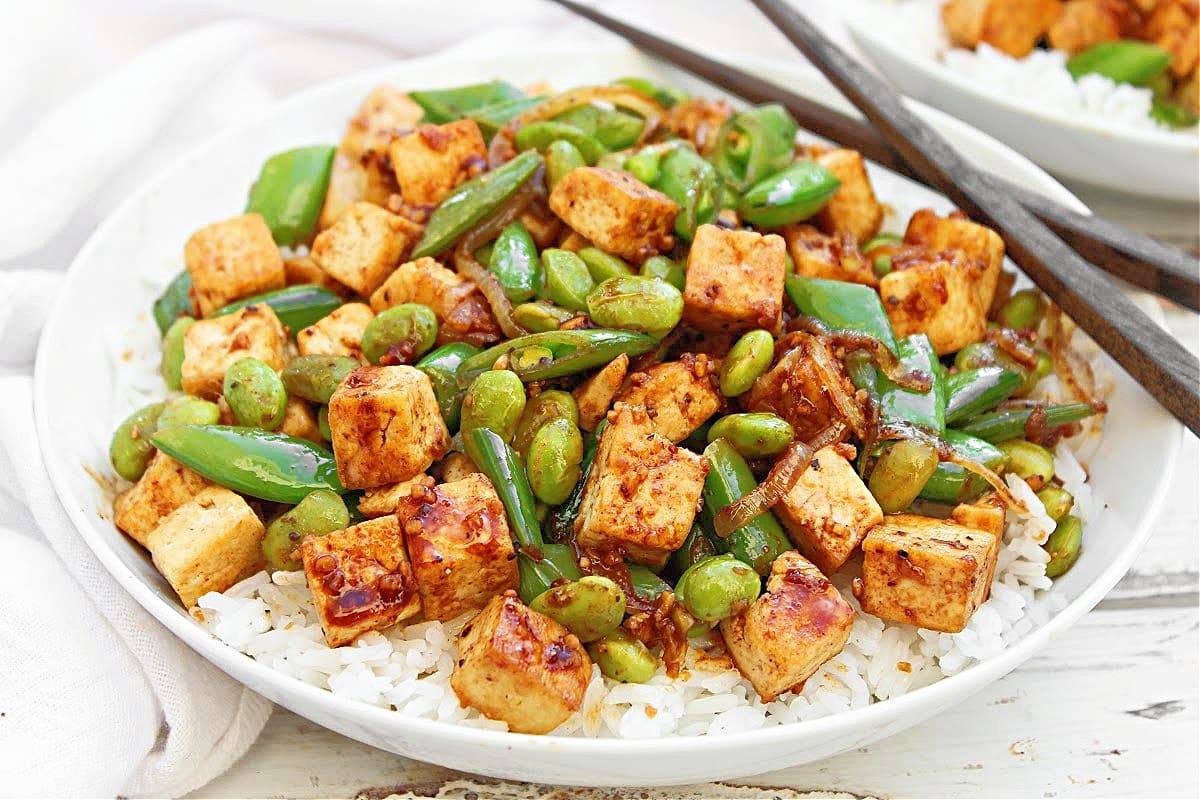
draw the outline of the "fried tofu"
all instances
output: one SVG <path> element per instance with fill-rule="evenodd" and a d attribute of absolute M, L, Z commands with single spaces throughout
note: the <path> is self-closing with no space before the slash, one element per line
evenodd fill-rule
<path fill-rule="evenodd" d="M 323 444 L 324 440 L 321 434 L 317 416 L 312 407 L 307 401 L 294 397 L 289 397 L 285 410 L 285 416 L 279 428 L 279 432 L 293 437 L 305 439 L 318 444 Z"/>
<path fill-rule="evenodd" d="M 944 250 L 937 253 L 918 253 L 910 257 L 893 259 L 893 270 L 881 279 L 879 289 L 883 305 L 898 339 L 918 332 L 927 334 L 939 356 L 954 353 L 966 345 L 980 340 L 986 332 L 988 306 L 982 303 L 980 286 L 984 272 L 979 262 L 958 251 Z"/>
<path fill-rule="evenodd" d="M 331 398 L 328 407 L 329 424 L 339 477 L 347 489 L 367 489 L 407 480 L 425 471 L 449 449 L 450 438 L 429 379 L 422 371 L 409 366 L 387 366 L 383 367 L 362 367 L 348 374 Z"/>
<path fill-rule="evenodd" d="M 1197 7 L 1195 3 L 1190 3 L 1190 10 L 1181 2 L 1160 2 L 1146 21 L 1142 33 L 1146 39 L 1171 54 L 1169 69 L 1174 76 L 1181 79 L 1195 71 L 1200 53 L 1200 38 L 1198 34 Z"/>
<path fill-rule="evenodd" d="M 441 203 L 455 187 L 483 171 L 487 164 L 487 148 L 477 122 L 468 118 L 440 125 L 420 125 L 416 129 L 393 140 L 388 149 L 392 167 L 404 201 L 407 205 L 432 207 Z"/>
<path fill-rule="evenodd" d="M 743 407 L 748 411 L 773 413 L 787 420 L 793 427 L 797 439 L 808 441 L 834 421 L 841 420 L 841 416 L 829 397 L 825 380 L 813 365 L 814 348 L 824 347 L 817 338 L 808 334 L 791 334 L 796 345 L 778 356 L 773 366 L 755 381 L 751 388 L 741 399 Z M 842 381 L 841 390 L 852 396 L 855 391 L 838 360 L 830 358 Z"/>
<path fill-rule="evenodd" d="M 301 355 L 321 355 L 342 356 L 356 358 L 362 363 L 367 363 L 362 352 L 362 338 L 366 328 L 376 315 L 367 304 L 361 303 L 345 303 L 312 325 L 298 332 L 296 338 L 298 348 Z"/>
<path fill-rule="evenodd" d="M 412 478 L 393 484 L 365 490 L 358 503 L 358 511 L 369 519 L 394 514 L 403 501 L 407 499 L 413 491 L 414 487 L 433 487 L 436 483 L 433 478 L 423 473 Z"/>
<path fill-rule="evenodd" d="M 806 469 L 793 487 L 773 509 L 792 541 L 803 555 L 827 575 L 832 575 L 847 561 L 873 526 L 884 520 L 881 508 L 858 474 L 853 465 L 833 447 L 825 447 L 815 453 Z"/>
<path fill-rule="evenodd" d="M 592 432 L 605 417 L 626 376 L 629 364 L 628 356 L 622 353 L 579 385 L 573 392 L 579 411 L 579 426 L 583 431 Z"/>
<path fill-rule="evenodd" d="M 317 235 L 311 250 L 311 257 L 320 268 L 337 280 L 365 297 L 375 291 L 401 262 L 420 237 L 421 228 L 405 218 L 366 202 L 359 202 L 350 206 L 334 224 Z"/>
<path fill-rule="evenodd" d="M 703 354 L 696 355 L 688 353 L 678 361 L 657 364 L 630 376 L 627 388 L 616 399 L 630 406 L 640 406 L 645 408 L 652 421 L 652 431 L 676 444 L 687 438 L 719 409 L 722 399 L 716 384 L 720 367 L 719 361 Z"/>
<path fill-rule="evenodd" d="M 815 673 L 823 664 L 842 650 L 848 640 L 854 617 L 854 610 L 819 570 L 795 551 L 786 551 L 773 562 L 766 590 L 748 609 L 721 622 L 720 630 L 728 652 L 739 671 L 750 681 L 762 700 L 766 702 L 802 683 Z"/>
<path fill-rule="evenodd" d="M 726 230 L 713 225 L 702 225 L 697 229 L 687 260 L 683 321 L 696 329 L 714 333 L 737 333 L 759 328 L 774 332 L 780 328 L 786 264 L 786 248 L 784 240 L 776 234 L 765 235 L 752 231 Z"/>
<path fill-rule="evenodd" d="M 1123 15 L 1114 0 L 1067 0 L 1063 5 L 1061 14 L 1050 27 L 1047 35 L 1051 48 L 1073 55 L 1101 43 L 1121 39 Z"/>
<path fill-rule="evenodd" d="M 371 308 L 377 313 L 404 303 L 416 303 L 428 306 L 433 311 L 439 322 L 437 344 L 456 341 L 466 342 L 476 346 L 486 346 L 500 341 L 501 333 L 484 296 L 474 283 L 429 257 L 424 257 L 400 265 L 370 297 Z"/>
<path fill-rule="evenodd" d="M 802 223 L 787 226 L 781 231 L 795 266 L 796 274 L 807 277 L 857 283 L 875 287 L 878 282 L 872 263 L 863 255 L 851 234 L 827 235 L 811 225 Z"/>
<path fill-rule="evenodd" d="M 833 235 L 849 234 L 856 243 L 863 243 L 878 233 L 884 217 L 884 208 L 875 195 L 866 167 L 865 160 L 858 151 L 838 148 L 825 151 L 816 156 L 815 161 L 826 168 L 838 178 L 841 184 L 831 199 L 816 216 L 816 223 L 823 232 Z"/>
<path fill-rule="evenodd" d="M 663 567 L 672 552 L 682 545 L 691 528 L 709 464 L 703 457 L 675 445 L 653 431 L 653 423 L 643 408 L 618 404 L 608 416 L 609 424 L 601 434 L 595 459 L 585 485 L 575 531 L 580 546 L 596 550 L 619 545 L 630 560 L 653 567 Z"/>
<path fill-rule="evenodd" d="M 489 718 L 504 721 L 514 733 L 548 734 L 582 706 L 583 698 L 592 673 L 591 661 L 578 638 L 557 622 L 524 606 L 512 590 L 494 598 L 463 628 L 458 641 L 458 657 L 451 679 L 451 687 L 461 702 L 478 710 Z"/>
<path fill-rule="evenodd" d="M 259 214 L 251 213 L 208 225 L 195 232 L 184 245 L 186 268 L 192 280 L 192 297 L 201 316 L 206 316 L 238 299 L 285 287 L 285 276 L 282 256 L 263 217 Z"/>
<path fill-rule="evenodd" d="M 672 247 L 674 243 L 672 232 L 679 207 L 669 197 L 643 184 L 627 172 L 596 167 L 578 167 L 559 179 L 549 196 L 549 206 L 565 223 L 605 251 L 637 263 Z"/>
<path fill-rule="evenodd" d="M 146 546 L 148 536 L 166 516 L 188 501 L 210 484 L 206 479 L 161 451 L 156 451 L 142 476 L 134 486 L 116 497 L 113 504 L 114 524 L 141 545 Z"/>
<path fill-rule="evenodd" d="M 353 642 L 363 632 L 383 629 L 420 613 L 421 604 L 415 578 L 408 560 L 402 531 L 395 515 L 363 522 L 322 536 L 305 536 L 300 547 L 304 570 L 326 641 L 331 648 Z"/>
<path fill-rule="evenodd" d="M 184 337 L 184 358 L 181 369 L 183 392 L 214 401 L 222 392 L 225 373 L 236 361 L 248 357 L 256 357 L 278 371 L 285 366 L 288 341 L 287 330 L 269 305 L 261 303 L 247 306 L 234 313 L 197 321 L 188 328 Z"/>
<path fill-rule="evenodd" d="M 468 611 L 484 607 L 492 597 L 517 588 L 519 581 L 517 559 L 503 506 L 489 479 L 480 472 L 459 480 L 434 487 L 416 486 L 398 504 L 397 515 L 404 532 L 411 564 L 416 578 L 425 618 L 448 621 Z"/>
<path fill-rule="evenodd" d="M 221 487 L 210 487 L 202 490 L 163 519 L 146 537 L 145 543 L 159 572 L 166 578 L 186 608 L 191 608 L 201 596 L 209 592 L 221 592 L 263 568 L 265 563 L 261 545 L 265 532 L 264 526 L 244 499 L 236 493 Z"/>
<path fill-rule="evenodd" d="M 909 222 L 905 235 L 905 242 L 922 246 L 932 251 L 957 250 L 978 261 L 984 269 L 979 285 L 980 304 L 985 310 L 990 308 L 997 292 L 1005 253 L 1005 248 L 1002 238 L 993 230 L 983 225 L 973 222 L 961 215 L 951 215 L 945 218 L 939 217 L 930 209 L 921 209 L 914 213 Z"/>
<path fill-rule="evenodd" d="M 345 299 L 349 299 L 353 294 L 350 289 L 334 279 L 326 273 L 308 256 L 284 259 L 285 282 L 288 287 L 309 284 L 317 285 L 334 293 Z"/>
<path fill-rule="evenodd" d="M 883 619 L 948 633 L 962 631 L 975 610 L 987 599 L 998 556 L 1000 539 L 990 533 L 950 521 L 909 514 L 887 516 L 884 522 L 872 529 L 862 543 L 863 557 L 862 578 L 855 581 L 854 592 L 864 610 Z"/>
<path fill-rule="evenodd" d="M 951 520 L 965 527 L 986 531 L 1001 541 L 1005 524 L 1005 508 L 1003 503 L 994 492 L 988 494 L 969 504 L 963 503 L 956 506 L 951 513 Z"/>
<path fill-rule="evenodd" d="M 1039 39 L 1061 15 L 1062 0 L 949 0 L 941 8 L 941 17 L 951 42 L 957 46 L 973 49 L 982 42 L 1016 58 L 1024 57 L 1030 53 Z"/>
<path fill-rule="evenodd" d="M 436 467 L 436 473 L 440 475 L 441 480 L 446 483 L 457 481 L 476 473 L 482 474 L 477 465 L 463 452 L 454 451 L 447 454 Z"/>

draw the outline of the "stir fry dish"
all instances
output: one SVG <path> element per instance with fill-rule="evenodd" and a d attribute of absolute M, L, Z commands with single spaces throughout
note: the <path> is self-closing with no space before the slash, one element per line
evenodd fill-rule
<path fill-rule="evenodd" d="M 330 648 L 394 625 L 471 616 L 461 630 L 451 686 L 461 702 L 521 732 L 547 733 L 580 707 L 594 665 L 614 681 L 645 682 L 662 666 L 674 677 L 693 647 L 722 648 L 763 699 L 795 688 L 844 647 L 857 611 L 830 579 L 848 569 L 862 613 L 935 631 L 960 632 L 989 593 L 1008 509 L 1022 506 L 1009 481 L 1021 479 L 1058 525 L 1046 543 L 1049 577 L 1068 571 L 1081 552 L 1082 527 L 1048 448 L 1104 408 L 1088 395 L 1087 368 L 1066 345 L 1066 319 L 1035 290 L 1013 291 L 999 235 L 959 214 L 914 213 L 902 233 L 881 232 L 886 213 L 857 151 L 798 143 L 796 122 L 777 104 L 741 110 L 634 79 L 559 93 L 500 82 L 406 94 L 381 86 L 366 99 L 338 148 L 313 145 L 272 156 L 262 167 L 243 214 L 199 228 L 184 245 L 185 268 L 154 304 L 168 397 L 132 413 L 113 434 L 111 466 L 130 486 L 114 500 L 115 524 L 143 547 L 186 607 L 259 571 L 302 571 Z M 1052 373 L 1076 390 L 1077 403 L 1036 400 L 1039 382 Z"/>
<path fill-rule="evenodd" d="M 1200 4 L 1193 0 L 974 0 L 946 0 L 940 15 L 953 45 L 973 49 L 982 42 L 1018 59 L 1027 55 L 1036 47 L 1044 45 L 1068 54 L 1067 68 L 1076 80 L 1087 74 L 1101 74 L 1115 82 L 1150 88 L 1154 94 L 1150 116 L 1167 127 L 1184 128 L 1195 125 L 1200 108 L 1200 27 Z"/>

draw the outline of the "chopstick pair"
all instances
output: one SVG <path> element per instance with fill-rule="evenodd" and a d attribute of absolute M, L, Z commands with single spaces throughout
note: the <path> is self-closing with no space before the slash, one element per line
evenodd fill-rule
<path fill-rule="evenodd" d="M 972 216 L 985 222 L 1002 236 L 1009 254 L 1035 283 L 1175 417 L 1200 436 L 1200 361 L 1152 321 L 1111 282 L 1096 279 L 1095 267 L 1080 255 L 1096 259 L 1098 266 L 1133 283 L 1195 308 L 1200 307 L 1200 287 L 1195 260 L 1150 238 L 1068 210 L 1036 194 L 1004 182 L 972 166 L 935 131 L 911 112 L 885 83 L 830 42 L 807 18 L 781 0 L 752 1 L 868 119 L 867 125 L 758 78 L 569 0 L 554 1 L 626 38 L 634 44 L 750 102 L 780 102 L 812 133 L 858 150 L 872 160 L 936 188 Z M 1047 224 L 1063 235 L 1079 252 L 1060 239 Z"/>

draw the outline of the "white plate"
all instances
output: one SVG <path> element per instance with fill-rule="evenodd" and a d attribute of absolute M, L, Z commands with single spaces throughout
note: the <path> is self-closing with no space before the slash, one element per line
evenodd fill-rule
<path fill-rule="evenodd" d="M 927 42 L 931 37 L 896 36 L 891 25 L 881 23 L 887 16 L 846 19 L 846 24 L 861 53 L 874 62 L 882 74 L 904 94 L 934 106 L 985 131 L 1057 175 L 1121 192 L 1194 203 L 1200 200 L 1200 138 L 1195 131 L 1181 132 L 1138 128 L 1077 117 L 1061 111 L 1030 105 L 989 91 L 943 64 Z"/>
<path fill-rule="evenodd" d="M 268 116 L 222 135 L 180 161 L 134 195 L 99 227 L 72 265 L 41 339 L 36 374 L 36 415 L 40 440 L 59 496 L 78 529 L 104 565 L 145 608 L 205 658 L 256 691 L 330 729 L 393 752 L 463 770 L 514 779 L 578 785 L 657 785 L 743 776 L 830 756 L 900 731 L 957 702 L 1013 669 L 1092 607 L 1123 574 L 1141 548 L 1159 510 L 1181 441 L 1180 428 L 1129 379 L 1119 376 L 1103 449 L 1093 462 L 1093 484 L 1109 507 L 1088 528 L 1086 551 L 1076 567 L 1053 590 L 1066 608 L 1005 652 L 934 685 L 865 709 L 805 723 L 730 736 L 634 741 L 551 738 L 486 731 L 403 717 L 393 712 L 350 701 L 275 672 L 209 636 L 183 610 L 141 549 L 112 527 L 110 498 L 86 470 L 107 474 L 106 447 L 114 422 L 130 411 L 110 400 L 115 368 L 105 343 L 107 332 L 127 330 L 149 307 L 155 293 L 138 276 L 148 271 L 162 284 L 180 268 L 182 243 L 199 226 L 237 213 L 264 157 L 288 147 L 338 139 L 349 115 L 371 87 L 386 80 L 402 87 L 426 87 L 502 77 L 521 83 L 547 77 L 562 87 L 640 74 L 710 95 L 716 92 L 627 48 L 575 49 L 481 59 L 419 59 L 314 89 L 273 108 Z M 999 144 L 934 110 L 920 111 L 977 162 L 1077 207 L 1078 201 L 1036 167 Z M 897 210 L 894 226 L 923 204 L 949 210 L 944 199 L 878 169 L 873 173 L 880 196 Z M 823 102 L 842 106 L 834 91 L 804 70 L 759 63 L 748 65 Z M 86 406 L 77 401 L 82 391 L 90 396 Z"/>

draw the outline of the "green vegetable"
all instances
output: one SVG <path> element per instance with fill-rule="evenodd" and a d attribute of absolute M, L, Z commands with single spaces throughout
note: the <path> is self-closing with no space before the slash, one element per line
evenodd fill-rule
<path fill-rule="evenodd" d="M 189 316 L 183 316 L 175 320 L 167 330 L 163 338 L 161 364 L 161 373 L 168 388 L 174 391 L 179 391 L 182 387 L 182 364 L 185 356 L 184 347 L 184 339 L 187 331 L 196 320 Z"/>
<path fill-rule="evenodd" d="M 785 420 L 772 413 L 755 412 L 730 414 L 721 418 L 710 427 L 707 436 L 709 443 L 724 438 L 745 458 L 762 458 L 779 455 L 792 443 L 795 434 L 791 425 Z"/>
<path fill-rule="evenodd" d="M 638 77 L 626 77 L 614 81 L 615 84 L 628 86 L 652 98 L 665 108 L 669 108 L 678 103 L 687 99 L 688 95 L 677 89 L 668 87 L 662 87 L 644 78 Z"/>
<path fill-rule="evenodd" d="M 868 487 L 885 514 L 903 512 L 914 502 L 938 467 L 939 461 L 936 449 L 927 443 L 911 440 L 900 440 L 889 445 L 878 458 L 869 478 Z"/>
<path fill-rule="evenodd" d="M 501 103 L 526 99 L 525 93 L 515 86 L 503 81 L 493 81 L 488 83 L 472 84 L 448 89 L 415 91 L 409 93 L 409 97 L 425 110 L 425 121 L 434 124 L 441 124 L 459 119 L 475 111 Z"/>
<path fill-rule="evenodd" d="M 1012 295 L 1002 308 L 999 319 L 1002 326 L 1016 330 L 1036 328 L 1040 322 L 1045 310 L 1046 301 L 1041 292 L 1035 289 L 1025 289 L 1017 292 Z"/>
<path fill-rule="evenodd" d="M 576 254 L 584 263 L 594 282 L 598 284 L 612 278 L 631 276 L 635 273 L 632 268 L 621 259 L 593 246 L 582 248 Z"/>
<path fill-rule="evenodd" d="M 679 263 L 665 256 L 659 255 L 650 257 L 642 264 L 639 274 L 659 279 L 673 286 L 681 292 L 685 289 L 686 280 L 684 269 Z"/>
<path fill-rule="evenodd" d="M 1152 100 L 1150 114 L 1151 118 L 1163 125 L 1174 129 L 1189 128 L 1197 124 L 1198 119 L 1197 114 L 1187 107 L 1181 104 L 1155 98 Z"/>
<path fill-rule="evenodd" d="M 282 246 L 290 247 L 311 242 L 326 195 L 336 148 L 328 145 L 317 145 L 290 150 L 270 157 L 263 165 L 257 180 L 252 187 L 245 213 L 258 213 L 262 215 L 276 242 Z"/>
<path fill-rule="evenodd" d="M 1071 510 L 1074 504 L 1074 499 L 1070 492 L 1056 485 L 1048 484 L 1037 492 L 1038 497 L 1044 505 L 1047 515 L 1057 522 L 1061 521 Z"/>
<path fill-rule="evenodd" d="M 486 428 L 499 435 L 503 441 L 508 442 L 512 439 L 526 404 L 525 387 L 515 373 L 509 370 L 490 370 L 479 375 L 470 385 L 463 400 L 461 416 L 461 429 L 464 435 L 477 428 Z"/>
<path fill-rule="evenodd" d="M 658 181 L 661 162 L 664 153 L 679 145 L 673 142 L 646 147 L 626 158 L 621 166 L 625 171 L 629 172 L 642 183 L 651 186 Z"/>
<path fill-rule="evenodd" d="M 595 641 L 615 630 L 623 619 L 627 600 L 621 589 L 610 579 L 600 576 L 585 576 L 577 580 L 554 587 L 534 598 L 529 605 L 531 609 L 550 617 L 564 626 L 584 643 Z"/>
<path fill-rule="evenodd" d="M 782 105 L 768 104 L 733 115 L 723 123 L 717 134 L 717 144 L 711 159 L 729 189 L 740 194 L 763 179 L 787 167 L 793 160 L 798 126 Z"/>
<path fill-rule="evenodd" d="M 952 462 L 941 462 L 920 492 L 920 499 L 949 504 L 968 502 L 983 493 L 988 487 L 987 481 Z M 958 454 L 995 470 L 1001 469 L 1008 459 L 1003 452 L 990 443 L 951 428 L 945 432 L 944 439 Z"/>
<path fill-rule="evenodd" d="M 959 427 L 961 431 L 989 442 L 999 442 L 1023 436 L 1026 424 L 1033 412 L 1033 408 L 1020 408 L 999 411 L 978 415 Z M 1046 406 L 1044 427 L 1048 429 L 1082 420 L 1095 414 L 1095 410 L 1091 405 L 1080 403 Z"/>
<path fill-rule="evenodd" d="M 451 342 L 430 352 L 414 365 L 429 378 L 443 418 L 449 430 L 453 433 L 459 429 L 462 404 L 465 392 L 458 384 L 456 378 L 456 370 L 463 361 L 480 352 L 479 348 L 463 342 Z"/>
<path fill-rule="evenodd" d="M 689 567 L 675 585 L 676 600 L 684 605 L 692 616 L 703 622 L 715 624 L 733 615 L 755 601 L 762 589 L 760 576 L 746 564 L 728 553 L 709 557 Z"/>
<path fill-rule="evenodd" d="M 939 435 L 944 432 L 947 401 L 947 390 L 945 372 L 931 343 L 925 334 L 921 333 L 908 336 L 898 342 L 896 348 L 898 359 L 902 367 L 911 371 L 918 371 L 931 377 L 931 388 L 924 392 L 901 388 L 881 373 L 877 376 L 876 383 L 880 413 L 884 423 L 909 423 Z"/>
<path fill-rule="evenodd" d="M 555 121 L 570 124 L 596 140 L 608 151 L 622 150 L 631 147 L 637 142 L 645 125 L 644 120 L 629 113 L 616 109 L 605 109 L 591 104 L 571 108 L 555 117 Z"/>
<path fill-rule="evenodd" d="M 524 457 L 539 429 L 548 423 L 559 419 L 568 420 L 572 426 L 578 425 L 579 415 L 577 402 L 569 392 L 558 390 L 546 390 L 528 400 L 519 421 L 511 444 L 516 451 Z"/>
<path fill-rule="evenodd" d="M 1081 552 L 1081 547 L 1083 530 L 1081 521 L 1077 516 L 1069 515 L 1060 520 L 1043 547 L 1050 553 L 1050 560 L 1046 563 L 1046 577 L 1056 578 L 1067 572 L 1077 561 Z"/>
<path fill-rule="evenodd" d="M 559 326 L 575 316 L 575 312 L 561 308 L 545 301 L 537 301 L 518 305 L 513 310 L 512 315 L 515 322 L 533 333 L 543 333 L 558 330 Z"/>
<path fill-rule="evenodd" d="M 296 557 L 301 542 L 307 536 L 319 536 L 344 529 L 350 525 L 350 515 L 341 496 L 329 490 L 321 489 L 309 493 L 295 506 L 272 521 L 267 528 L 261 548 L 271 570 L 296 571 L 302 569 L 304 564 Z"/>
<path fill-rule="evenodd" d="M 541 501 L 550 505 L 557 505 L 567 500 L 580 478 L 580 465 L 583 455 L 583 441 L 578 427 L 568 419 L 560 418 L 544 424 L 536 433 L 530 445 L 526 460 L 528 477 L 535 496 Z"/>
<path fill-rule="evenodd" d="M 225 306 L 209 314 L 207 318 L 218 317 L 239 311 L 250 305 L 263 304 L 269 305 L 283 324 L 287 326 L 293 335 L 323 318 L 342 305 L 344 301 L 331 291 L 313 284 L 306 284 L 293 286 L 243 299 Z"/>
<path fill-rule="evenodd" d="M 754 185 L 742 195 L 737 208 L 740 217 L 745 221 L 758 226 L 774 228 L 810 218 L 825 206 L 841 186 L 840 180 L 824 166 L 812 160 L 800 160 L 783 170 L 767 177 Z"/>
<path fill-rule="evenodd" d="M 704 519 L 711 529 L 713 516 L 755 488 L 756 482 L 747 464 L 731 443 L 724 439 L 718 439 L 705 447 L 704 454 L 711 465 L 703 487 Z M 733 532 L 726 538 L 717 540 L 718 549 L 732 554 L 764 576 L 769 574 L 771 565 L 780 554 L 792 547 L 773 513 L 768 510 Z"/>
<path fill-rule="evenodd" d="M 553 510 L 547 520 L 546 531 L 551 540 L 555 542 L 567 542 L 573 534 L 573 527 L 581 504 L 584 487 L 593 466 L 600 436 L 607 424 L 607 420 L 601 420 L 598 427 L 585 439 L 583 457 L 580 464 L 580 477 L 571 493 L 565 501 Z"/>
<path fill-rule="evenodd" d="M 224 376 L 223 395 L 238 423 L 246 427 L 274 430 L 281 425 L 286 413 L 287 393 L 279 374 L 271 367 L 259 359 L 253 357 L 241 358 L 231 365 Z"/>
<path fill-rule="evenodd" d="M 1098 74 L 1109 78 L 1115 82 L 1142 85 L 1149 83 L 1165 71 L 1171 61 L 1171 53 L 1151 43 L 1135 40 L 1119 40 L 1100 43 L 1078 53 L 1067 60 L 1066 67 L 1075 80 L 1089 74 Z"/>
<path fill-rule="evenodd" d="M 195 312 L 190 294 L 192 286 L 191 275 L 184 269 L 172 280 L 152 305 L 152 314 L 161 335 L 165 335 L 173 323 L 179 318 L 185 316 L 193 316 Z"/>
<path fill-rule="evenodd" d="M 721 177 L 716 168 L 687 145 L 681 145 L 672 149 L 663 155 L 659 163 L 656 178 L 652 185 L 680 206 L 674 225 L 675 234 L 689 242 L 700 225 L 714 222 L 720 210 Z"/>
<path fill-rule="evenodd" d="M 531 334 L 501 343 L 463 362 L 457 372 L 459 386 L 467 386 L 479 374 L 488 369 L 502 356 L 510 355 L 510 367 L 525 382 L 543 380 L 575 374 L 607 364 L 623 353 L 632 357 L 650 351 L 658 345 L 658 340 L 637 332 L 602 329 L 555 331 Z M 551 357 L 545 361 L 519 365 L 515 363 L 524 351 L 545 350 Z"/>
<path fill-rule="evenodd" d="M 957 372 L 946 379 L 947 401 L 945 420 L 948 425 L 956 424 L 994 407 L 1012 395 L 1022 385 L 1022 375 L 1000 367 L 981 367 Z"/>
<path fill-rule="evenodd" d="M 155 432 L 183 425 L 202 425 L 215 424 L 220 418 L 220 407 L 215 403 L 191 396 L 184 395 L 171 400 L 166 403 L 157 421 Z"/>
<path fill-rule="evenodd" d="M 504 100 L 476 108 L 465 115 L 477 122 L 486 142 L 490 141 L 497 132 L 514 118 L 544 101 L 546 96 L 538 96 Z"/>
<path fill-rule="evenodd" d="M 630 585 L 637 596 L 649 602 L 656 601 L 663 591 L 671 590 L 671 585 L 646 566 L 639 564 L 627 564 Z"/>
<path fill-rule="evenodd" d="M 750 390 L 756 380 L 769 369 L 774 358 L 774 338 L 769 331 L 759 329 L 747 332 L 738 339 L 722 362 L 719 379 L 720 392 L 727 397 L 736 397 Z"/>
<path fill-rule="evenodd" d="M 489 271 L 493 273 L 511 302 L 520 303 L 532 299 L 539 290 L 542 280 L 542 271 L 537 249 L 526 227 L 518 220 L 506 226 L 495 241 L 488 265 Z"/>
<path fill-rule="evenodd" d="M 637 275 L 630 275 L 606 280 L 587 296 L 586 307 L 594 323 L 607 328 L 641 331 L 657 339 L 665 337 L 679 322 L 682 316 L 684 301 L 680 291 L 664 281 Z"/>
<path fill-rule="evenodd" d="M 641 642 L 619 627 L 602 638 L 587 645 L 587 650 L 591 658 L 605 676 L 624 683 L 644 683 L 652 678 L 657 669 L 658 661 L 652 652 Z"/>
<path fill-rule="evenodd" d="M 878 293 L 869 286 L 845 282 L 790 275 L 785 278 L 786 292 L 801 314 L 815 318 L 831 328 L 863 332 L 879 340 L 895 353 L 896 342 L 889 318 L 884 310 Z"/>
<path fill-rule="evenodd" d="M 332 440 L 332 436 L 328 416 L 328 407 L 323 405 L 318 409 L 317 420 L 319 433 L 323 440 L 328 442 Z"/>
<path fill-rule="evenodd" d="M 568 141 L 561 139 L 553 142 L 547 147 L 545 153 L 547 180 L 547 187 L 553 189 L 562 177 L 574 169 L 588 165 L 583 155 L 577 147 Z"/>
<path fill-rule="evenodd" d="M 321 404 L 327 404 L 338 387 L 347 375 L 360 366 L 359 361 L 353 357 L 321 355 L 302 355 L 291 360 L 280 374 L 287 394 Z"/>
<path fill-rule="evenodd" d="M 411 363 L 414 358 L 422 355 L 431 349 L 436 341 L 438 326 L 437 317 L 429 306 L 413 303 L 404 303 L 385 310 L 373 318 L 364 329 L 362 340 L 362 351 L 365 358 L 373 365 L 391 365 Z"/>
<path fill-rule="evenodd" d="M 157 428 L 157 422 L 164 408 L 164 404 L 160 402 L 148 405 L 132 413 L 118 426 L 110 442 L 109 455 L 114 470 L 123 478 L 130 481 L 136 481 L 140 479 L 154 453 L 154 447 L 151 442 L 151 438 Z"/>
<path fill-rule="evenodd" d="M 893 233 L 880 233 L 873 237 L 860 247 L 861 251 L 865 255 L 869 255 L 871 251 L 883 246 L 897 244 L 903 242 L 903 237 Z"/>
<path fill-rule="evenodd" d="M 1048 449 L 1023 439 L 1011 439 L 1000 443 L 996 446 L 1008 456 L 1007 471 L 1015 474 L 1025 480 L 1036 477 L 1040 478 L 1042 484 L 1048 483 L 1054 475 L 1054 456 Z"/>
<path fill-rule="evenodd" d="M 555 248 L 548 248 L 541 253 L 545 274 L 545 294 L 558 306 L 575 311 L 587 311 L 587 297 L 596 286 L 584 261 L 573 252 Z"/>
<path fill-rule="evenodd" d="M 717 548 L 698 520 L 693 526 L 681 547 L 671 554 L 668 564 L 669 569 L 676 575 L 681 575 L 691 566 L 717 553 Z"/>
<path fill-rule="evenodd" d="M 579 151 L 588 165 L 594 164 L 606 151 L 604 145 L 575 126 L 563 122 L 544 120 L 525 125 L 516 132 L 513 141 L 518 151 L 533 150 L 545 152 L 554 141 L 567 141 Z"/>

